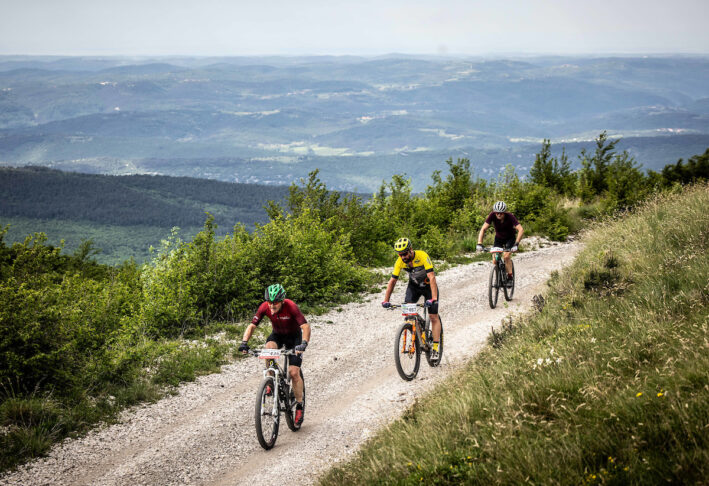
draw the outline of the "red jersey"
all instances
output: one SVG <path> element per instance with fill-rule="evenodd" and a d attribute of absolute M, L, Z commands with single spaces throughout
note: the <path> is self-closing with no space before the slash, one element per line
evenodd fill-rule
<path fill-rule="evenodd" d="M 271 320 L 273 332 L 277 334 L 295 334 L 299 332 L 301 324 L 308 323 L 296 303 L 289 299 L 285 299 L 280 309 L 275 315 L 271 313 L 268 302 L 262 302 L 252 320 L 252 324 L 258 325 L 265 315 Z"/>

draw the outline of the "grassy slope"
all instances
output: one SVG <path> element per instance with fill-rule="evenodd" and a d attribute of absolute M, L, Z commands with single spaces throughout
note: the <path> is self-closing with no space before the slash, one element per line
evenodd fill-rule
<path fill-rule="evenodd" d="M 599 225 L 588 235 L 586 248 L 571 267 L 550 281 L 544 310 L 517 320 L 491 341 L 491 345 L 462 372 L 435 389 L 386 430 L 372 438 L 352 462 L 335 469 L 323 478 L 322 484 L 520 484 L 616 484 L 703 483 L 709 475 L 709 285 L 706 280 L 709 273 L 709 186 L 703 185 L 649 202 L 643 209 L 614 223 Z"/>

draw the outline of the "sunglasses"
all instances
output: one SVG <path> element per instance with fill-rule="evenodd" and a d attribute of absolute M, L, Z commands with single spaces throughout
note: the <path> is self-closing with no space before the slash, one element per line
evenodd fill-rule
<path fill-rule="evenodd" d="M 398 253 L 403 262 L 408 263 L 413 259 L 413 257 L 411 253 L 407 251 L 408 252 L 402 252 Z"/>

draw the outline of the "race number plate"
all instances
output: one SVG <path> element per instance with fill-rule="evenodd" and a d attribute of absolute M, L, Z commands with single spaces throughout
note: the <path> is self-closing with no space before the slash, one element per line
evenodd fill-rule
<path fill-rule="evenodd" d="M 261 349 L 259 355 L 259 359 L 277 359 L 281 357 L 281 350 L 279 349 Z"/>
<path fill-rule="evenodd" d="M 414 303 L 403 303 L 405 304 L 401 304 L 402 315 L 413 315 L 417 314 L 417 305 Z"/>
<path fill-rule="evenodd" d="M 492 247 L 490 250 L 491 253 L 499 253 L 504 251 L 504 249 L 500 247 Z"/>

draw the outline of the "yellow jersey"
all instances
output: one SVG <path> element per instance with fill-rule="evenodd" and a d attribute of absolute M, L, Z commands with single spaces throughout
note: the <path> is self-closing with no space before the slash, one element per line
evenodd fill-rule
<path fill-rule="evenodd" d="M 409 273 L 410 283 L 420 287 L 424 287 L 430 284 L 430 281 L 427 274 L 434 271 L 431 259 L 427 254 L 427 253 L 421 250 L 415 250 L 413 260 L 408 264 L 404 263 L 400 255 L 397 259 L 392 275 L 393 278 L 398 279 L 402 269 Z"/>

